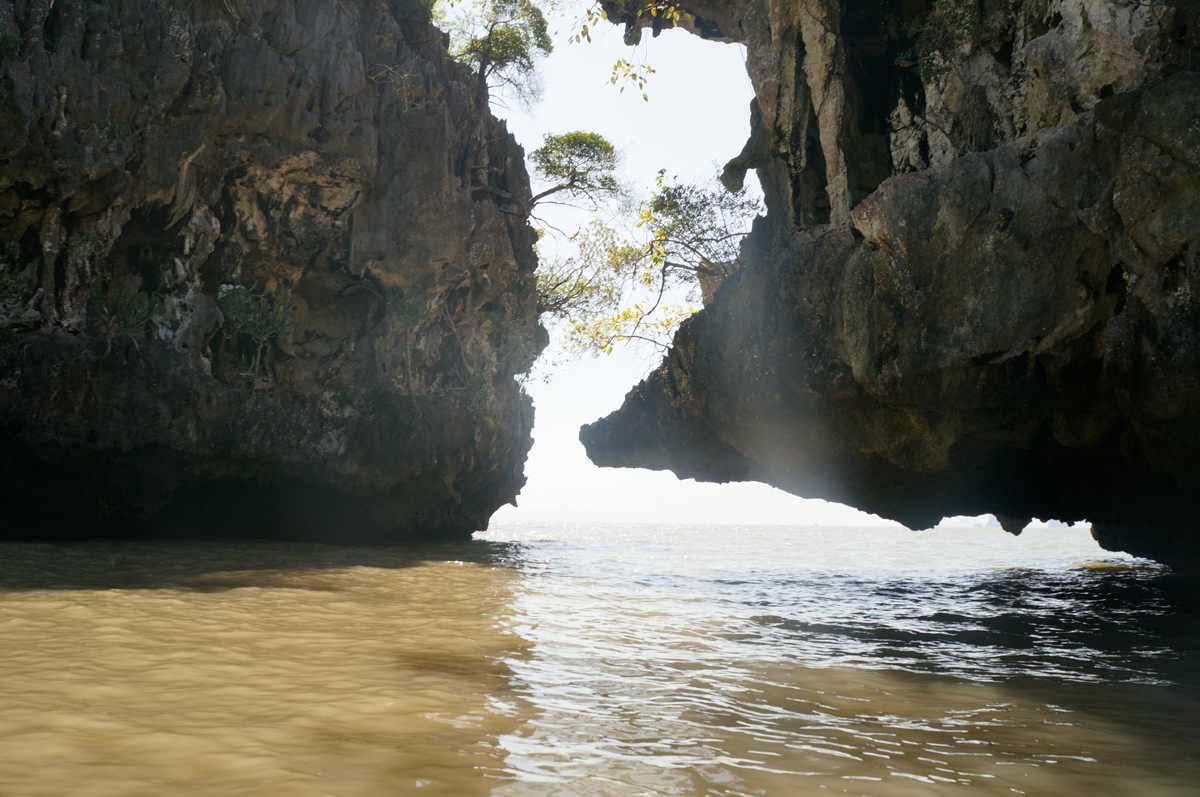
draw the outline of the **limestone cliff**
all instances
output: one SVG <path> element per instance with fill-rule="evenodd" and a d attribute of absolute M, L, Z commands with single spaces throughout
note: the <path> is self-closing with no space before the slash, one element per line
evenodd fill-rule
<path fill-rule="evenodd" d="M 18 0 L 0 9 L 0 535 L 44 538 L 77 533 L 226 533 L 350 542 L 466 537 L 521 488 L 533 407 L 514 377 L 529 367 L 543 336 L 536 323 L 534 231 L 491 199 L 498 192 L 529 196 L 521 149 L 478 100 L 471 71 L 453 61 L 422 0 L 114 0 Z M 483 138 L 469 147 L 463 137 L 475 129 Z"/>
<path fill-rule="evenodd" d="M 989 0 L 959 3 L 912 0 L 792 0 L 740 3 L 695 1 L 688 27 L 701 36 L 745 42 L 755 93 L 750 141 L 723 176 L 731 186 L 757 168 L 770 210 L 743 247 L 744 267 L 700 314 L 685 323 L 663 365 L 631 393 L 619 411 L 581 431 L 590 455 L 598 464 L 672 469 L 681 476 L 718 481 L 759 479 L 804 496 L 834 499 L 921 529 L 949 515 L 995 513 L 1016 534 L 1034 517 L 1090 521 L 1100 544 L 1191 569 L 1200 569 L 1200 304 L 1200 72 L 1200 14 L 1193 3 L 1110 0 Z M 655 18 L 609 3 L 610 18 L 625 21 L 633 38 Z"/>

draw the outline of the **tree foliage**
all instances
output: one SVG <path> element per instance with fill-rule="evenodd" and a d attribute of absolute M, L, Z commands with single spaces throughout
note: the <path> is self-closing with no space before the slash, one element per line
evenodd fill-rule
<path fill-rule="evenodd" d="M 560 135 L 545 135 L 543 146 L 531 153 L 529 159 L 535 177 L 546 187 L 526 200 L 494 186 L 476 186 L 474 191 L 489 193 L 515 206 L 522 215 L 532 218 L 537 205 L 556 195 L 561 195 L 561 200 L 553 203 L 594 211 L 622 195 L 623 189 L 616 175 L 621 156 L 609 141 L 597 134 L 578 131 Z"/>
<path fill-rule="evenodd" d="M 640 209 L 638 225 L 647 227 L 651 234 L 647 258 L 650 270 L 661 273 L 664 279 L 685 280 L 726 277 L 739 267 L 740 246 L 753 220 L 763 210 L 760 201 L 746 192 L 730 193 L 715 178 L 708 185 L 674 184 L 666 181 L 665 172 L 659 171 L 655 191 Z"/>
<path fill-rule="evenodd" d="M 710 185 L 679 184 L 668 180 L 661 171 L 648 198 L 623 209 L 625 219 L 637 219 L 629 236 L 600 221 L 592 221 L 571 238 L 576 252 L 569 257 L 546 261 L 539 271 L 539 310 L 563 324 L 567 335 L 566 349 L 577 356 L 609 353 L 621 342 L 642 342 L 665 349 L 678 324 L 698 308 L 670 302 L 677 289 L 685 290 L 689 303 L 709 294 L 720 282 L 741 268 L 740 245 L 762 205 L 745 191 L 731 195 L 714 179 Z"/>
<path fill-rule="evenodd" d="M 577 356 L 607 353 L 623 341 L 641 341 L 665 348 L 678 324 L 697 309 L 677 302 L 681 291 L 690 303 L 709 295 L 722 280 L 741 267 L 739 246 L 762 205 L 746 193 L 730 194 L 715 180 L 703 186 L 670 182 L 661 171 L 651 194 L 640 202 L 623 202 L 613 224 L 596 218 L 564 241 L 552 235 L 539 246 L 544 251 L 552 240 L 570 253 L 564 257 L 542 259 L 538 272 L 539 310 L 566 330 L 566 351 Z M 552 52 L 545 16 L 530 0 L 466 0 L 444 4 L 457 12 L 442 18 L 451 29 L 454 55 L 476 70 L 479 111 L 486 107 L 488 89 L 503 87 L 528 103 L 536 94 L 537 59 Z M 614 146 L 599 134 L 577 131 L 545 136 L 543 145 L 530 154 L 529 162 L 540 189 L 526 202 L 498 187 L 471 177 L 472 190 L 496 195 L 530 217 L 538 204 L 549 200 L 598 212 L 616 206 L 625 196 L 617 174 L 620 157 Z M 643 1 L 623 4 L 622 19 L 636 33 L 648 18 L 654 33 L 693 20 L 675 4 Z M 562 15 L 585 8 L 574 24 L 573 41 L 591 41 L 592 26 L 608 16 L 600 3 L 575 0 L 540 0 L 541 7 Z M 641 90 L 652 71 L 646 64 L 622 59 L 614 66 L 611 82 L 625 88 L 630 81 Z M 465 175 L 479 170 L 473 155 L 481 128 L 478 121 L 461 158 Z M 629 231 L 617 231 L 623 220 Z"/>
<path fill-rule="evenodd" d="M 953 53 L 967 43 L 981 39 L 988 34 L 988 20 L 984 11 L 978 3 L 963 3 L 950 0 L 932 0 L 923 13 L 904 27 L 905 34 L 911 40 L 911 45 L 897 56 L 896 63 L 905 67 L 915 65 L 924 79 L 931 79 L 946 69 Z"/>
<path fill-rule="evenodd" d="M 593 0 L 541 0 L 536 4 L 526 0 L 435 0 L 435 17 L 451 34 L 453 55 L 487 76 L 494 88 L 503 88 L 514 93 L 521 102 L 528 105 L 537 99 L 540 88 L 535 65 L 539 58 L 550 54 L 553 48 L 545 13 L 567 19 L 567 39 L 576 43 L 591 42 L 594 28 L 603 21 L 627 22 L 626 41 L 633 46 L 641 43 L 641 27 L 648 26 L 656 37 L 662 30 L 693 23 L 695 17 L 676 4 L 642 0 L 622 3 L 621 20 L 611 20 L 602 4 Z M 635 52 L 632 57 L 619 59 L 613 65 L 609 81 L 623 92 L 633 86 L 647 101 L 646 85 L 655 71 L 649 64 L 643 52 Z"/>
<path fill-rule="evenodd" d="M 481 149 L 485 117 L 489 107 L 490 90 L 499 90 L 523 105 L 530 106 L 540 97 L 541 88 L 536 63 L 554 50 L 544 15 L 538 6 L 528 0 L 451 0 L 438 10 L 451 35 L 452 56 L 472 66 L 476 75 L 474 114 L 465 137 L 460 159 L 462 178 L 467 185 L 476 184 L 479 168 L 477 154 Z"/>
<path fill-rule="evenodd" d="M 218 303 L 224 315 L 226 337 L 233 337 L 243 334 L 249 337 L 254 347 L 254 357 L 241 368 L 257 388 L 264 352 L 271 341 L 278 341 L 290 332 L 296 319 L 286 311 L 290 296 L 287 290 L 281 287 L 274 296 L 253 293 L 258 284 L 253 284 L 248 288 L 240 284 L 221 285 L 218 291 Z"/>
<path fill-rule="evenodd" d="M 641 252 L 639 248 L 621 237 L 612 227 L 598 220 L 592 220 L 571 238 L 578 253 L 568 258 L 544 261 L 538 273 L 539 313 L 560 321 L 568 321 L 610 312 L 620 304 L 632 264 Z"/>
<path fill-rule="evenodd" d="M 545 135 L 543 146 L 533 152 L 529 158 L 537 177 L 549 186 L 532 197 L 531 206 L 559 193 L 573 201 L 588 200 L 593 204 L 611 199 L 620 193 L 621 187 L 616 175 L 620 160 L 619 154 L 613 145 L 599 134 L 579 131 L 557 135 Z"/>
<path fill-rule="evenodd" d="M 546 20 L 540 8 L 529 0 L 462 0 L 445 4 L 455 12 L 444 17 L 450 30 L 453 56 L 472 67 L 487 87 L 507 93 L 526 105 L 532 104 L 540 95 L 540 84 L 537 73 L 538 62 L 553 51 L 553 43 L 550 37 Z"/>

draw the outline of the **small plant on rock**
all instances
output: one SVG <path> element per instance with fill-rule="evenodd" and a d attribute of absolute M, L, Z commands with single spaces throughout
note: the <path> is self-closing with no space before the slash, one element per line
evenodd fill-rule
<path fill-rule="evenodd" d="M 263 354 L 270 341 L 275 341 L 290 332 L 295 320 L 285 309 L 289 296 L 286 289 L 280 288 L 274 296 L 253 293 L 257 283 L 248 288 L 241 285 L 222 285 L 218 292 L 218 302 L 226 321 L 225 333 L 228 338 L 244 333 L 255 344 L 255 352 L 247 375 L 244 368 L 239 371 L 250 377 L 254 385 L 258 384 L 263 362 Z"/>
<path fill-rule="evenodd" d="M 0 254 L 0 345 L 5 345 L 15 340 L 15 334 L 9 327 L 31 326 L 34 319 L 39 317 L 36 312 L 23 309 L 22 306 L 28 298 L 34 284 L 35 270 L 32 265 L 19 271 L 20 250 L 16 242 L 9 241 Z"/>
<path fill-rule="evenodd" d="M 32 267 L 27 268 L 23 271 L 18 272 L 20 250 L 16 242 L 10 241 L 5 245 L 3 253 L 0 257 L 0 301 L 11 299 L 23 295 L 32 283 L 33 278 Z"/>
<path fill-rule="evenodd" d="M 414 328 L 425 322 L 433 315 L 424 298 L 414 294 L 406 295 L 396 291 L 388 291 L 384 298 L 386 310 L 405 329 Z"/>
<path fill-rule="evenodd" d="M 466 391 L 470 401 L 469 408 L 472 414 L 478 419 L 484 420 L 488 404 L 494 396 L 491 380 L 486 372 L 481 370 L 472 372 L 463 367 L 455 366 L 451 370 L 451 375 L 460 382 L 462 390 Z"/>
<path fill-rule="evenodd" d="M 143 335 L 156 306 L 153 296 L 132 289 L 123 281 L 114 281 L 108 272 L 103 271 L 98 273 L 91 286 L 88 299 L 89 320 L 105 335 L 111 339 L 115 338 L 134 339 Z"/>
<path fill-rule="evenodd" d="M 415 335 L 418 328 L 432 317 L 427 298 L 414 294 L 407 295 L 389 290 L 384 298 L 386 311 L 397 321 L 405 337 L 405 378 L 409 396 L 413 396 L 413 369 L 412 352 L 415 345 Z"/>
<path fill-rule="evenodd" d="M 933 0 L 922 15 L 903 27 L 911 45 L 897 56 L 896 63 L 901 66 L 915 66 L 924 80 L 931 80 L 949 69 L 955 52 L 968 43 L 983 41 L 1010 30 L 1015 22 L 1010 4 L 998 4 L 989 12 L 988 7 L 979 3 L 956 0 Z"/>
<path fill-rule="evenodd" d="M 141 137 L 142 131 L 131 126 L 126 126 L 118 124 L 114 124 L 109 127 L 107 131 L 110 137 L 119 143 L 123 144 L 131 142 Z"/>
<path fill-rule="evenodd" d="M 15 32 L 8 30 L 0 30 L 0 58 L 10 58 L 18 55 L 21 44 L 21 39 Z"/>

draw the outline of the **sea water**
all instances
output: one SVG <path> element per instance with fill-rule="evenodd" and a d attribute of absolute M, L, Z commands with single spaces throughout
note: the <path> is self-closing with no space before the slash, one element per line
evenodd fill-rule
<path fill-rule="evenodd" d="M 1081 529 L 1031 530 L 1016 539 L 997 529 L 937 529 L 505 523 L 467 544 L 388 549 L 257 543 L 0 544 L 0 796 L 263 795 L 282 796 L 453 795 L 622 797 L 636 795 L 1195 795 L 1200 789 L 1200 606 L 1194 588 L 1159 565 L 1101 551 Z"/>

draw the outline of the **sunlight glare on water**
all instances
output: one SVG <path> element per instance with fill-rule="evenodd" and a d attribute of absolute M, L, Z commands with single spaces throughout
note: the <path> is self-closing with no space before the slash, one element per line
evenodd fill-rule
<path fill-rule="evenodd" d="M 895 529 L 503 523 L 472 544 L 399 549 L 361 549 L 279 544 L 151 544 L 3 545 L 0 556 L 0 795 L 31 795 L 559 795 L 568 796 L 853 794 L 858 795 L 1192 795 L 1199 780 L 1200 617 L 1190 588 L 1156 565 L 1101 551 L 1078 530 L 1030 530 L 1018 540 L 991 528 L 911 533 Z"/>

